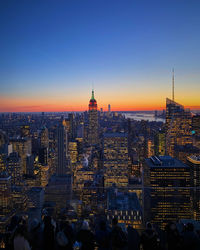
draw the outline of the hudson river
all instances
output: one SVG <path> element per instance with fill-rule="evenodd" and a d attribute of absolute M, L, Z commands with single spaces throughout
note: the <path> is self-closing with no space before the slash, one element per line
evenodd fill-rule
<path fill-rule="evenodd" d="M 147 113 L 141 113 L 137 112 L 139 113 L 122 113 L 125 117 L 126 118 L 134 119 L 134 120 L 138 121 L 145 120 L 152 121 L 163 122 L 164 124 L 165 120 L 166 119 L 161 118 L 157 118 L 153 115 L 155 114 Z"/>

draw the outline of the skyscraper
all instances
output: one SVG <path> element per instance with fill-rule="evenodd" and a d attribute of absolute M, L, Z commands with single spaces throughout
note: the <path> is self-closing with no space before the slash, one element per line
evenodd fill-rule
<path fill-rule="evenodd" d="M 56 165 L 57 163 L 56 170 L 56 174 L 58 175 L 62 175 L 66 174 L 66 152 L 67 148 L 66 141 L 66 133 L 64 129 L 64 127 L 61 122 L 57 128 L 56 133 L 56 152 L 57 160 Z"/>
<path fill-rule="evenodd" d="M 29 138 L 12 138 L 11 140 L 10 138 L 10 143 L 11 143 L 13 147 L 13 151 L 18 153 L 22 161 L 22 164 L 23 174 L 26 174 L 26 159 L 27 155 L 31 155 L 32 151 L 31 139 Z"/>
<path fill-rule="evenodd" d="M 190 219 L 192 214 L 191 208 L 190 193 L 190 167 L 180 161 L 169 156 L 160 156 L 158 157 L 154 156 L 145 160 L 143 172 L 144 198 L 144 209 L 145 221 L 151 221 L 156 224 L 163 229 L 167 223 L 171 221 L 175 221 L 181 219 Z"/>
<path fill-rule="evenodd" d="M 74 113 L 70 113 L 69 115 L 68 113 L 69 127 L 69 141 L 70 141 L 76 138 L 76 130 L 75 121 L 75 117 Z"/>
<path fill-rule="evenodd" d="M 191 130 L 191 126 L 192 120 L 190 110 L 186 109 L 181 105 L 172 100 L 171 100 L 167 98 L 166 101 L 166 153 L 174 158 L 175 154 L 175 146 L 180 145 L 178 146 L 183 146 L 187 144 L 192 144 Z"/>
<path fill-rule="evenodd" d="M 111 112 L 111 106 L 112 105 L 108 104 L 108 112 Z"/>
<path fill-rule="evenodd" d="M 107 187 L 111 186 L 115 183 L 117 187 L 126 187 L 128 184 L 128 143 L 127 134 L 123 133 L 105 133 L 104 135 L 103 152 L 103 157 L 105 173 L 104 178 L 104 186 Z"/>
<path fill-rule="evenodd" d="M 17 152 L 12 152 L 7 159 L 7 171 L 9 175 L 10 177 L 11 175 L 11 184 L 14 185 L 19 185 L 21 184 L 22 174 L 23 176 L 22 165 L 21 158 L 19 156 Z"/>
<path fill-rule="evenodd" d="M 56 130 L 56 175 L 51 176 L 49 180 L 48 184 L 45 189 L 45 202 L 47 202 L 54 203 L 57 214 L 59 212 L 61 208 L 65 208 L 68 203 L 69 203 L 71 199 L 71 195 L 72 181 L 71 175 L 69 172 L 69 167 L 67 163 L 66 155 L 67 147 L 67 140 L 66 131 L 64 128 L 63 123 L 62 125 L 61 121 Z"/>
<path fill-rule="evenodd" d="M 10 219 L 13 214 L 13 207 L 11 191 L 11 176 L 9 176 L 7 172 L 1 172 L 0 175 L 0 231 L 1 233 L 5 231 L 6 225 L 8 225 Z"/>
<path fill-rule="evenodd" d="M 193 115 L 192 122 L 192 128 L 193 132 L 196 136 L 200 136 L 200 115 L 195 115 L 194 117 Z"/>
<path fill-rule="evenodd" d="M 159 156 L 160 155 L 165 155 L 165 132 L 163 130 L 159 130 L 156 134 L 154 138 L 155 154 L 155 155 Z"/>
<path fill-rule="evenodd" d="M 98 143 L 99 138 L 98 133 L 98 118 L 97 103 L 94 97 L 94 90 L 92 90 L 92 96 L 89 103 L 89 124 L 88 139 L 88 143 L 91 145 L 99 144 Z"/>
<path fill-rule="evenodd" d="M 73 140 L 75 141 L 70 141 L 68 145 L 69 145 L 69 151 L 70 159 L 72 164 L 77 162 L 78 154 L 77 145 L 77 141 Z"/>
<path fill-rule="evenodd" d="M 187 157 L 187 165 L 191 166 L 190 167 L 191 179 L 191 183 L 192 189 L 191 189 L 193 210 L 193 218 L 196 220 L 200 221 L 200 156 L 198 155 L 193 155 L 189 157 Z"/>
<path fill-rule="evenodd" d="M 41 148 L 49 148 L 49 136 L 48 129 L 44 126 L 43 126 L 40 133 L 40 144 Z"/>

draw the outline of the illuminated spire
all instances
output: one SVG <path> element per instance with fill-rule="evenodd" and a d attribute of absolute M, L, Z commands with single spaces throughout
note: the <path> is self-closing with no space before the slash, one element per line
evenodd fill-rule
<path fill-rule="evenodd" d="M 172 99 L 174 102 L 174 67 L 172 70 Z"/>
<path fill-rule="evenodd" d="M 94 100 L 94 90 L 92 90 L 92 98 L 90 99 Z"/>

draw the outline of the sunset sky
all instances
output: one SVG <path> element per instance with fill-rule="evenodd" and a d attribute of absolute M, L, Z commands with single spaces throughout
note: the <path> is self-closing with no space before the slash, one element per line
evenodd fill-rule
<path fill-rule="evenodd" d="M 57 0 L 20 0 L 16 1 L 0 0 L 0 112 L 37 111 L 82 111 L 87 110 L 92 88 L 94 87 L 98 107 L 107 110 L 107 105 L 111 104 L 111 110 L 152 110 L 165 108 L 165 99 L 171 96 L 172 68 L 175 68 L 175 101 L 193 109 L 200 109 L 200 0 L 194 0 L 145 0 Z"/>

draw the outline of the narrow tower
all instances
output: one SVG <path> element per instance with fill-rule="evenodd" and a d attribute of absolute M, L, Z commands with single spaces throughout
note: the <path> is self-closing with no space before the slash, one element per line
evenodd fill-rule
<path fill-rule="evenodd" d="M 92 96 L 89 103 L 89 125 L 88 140 L 89 144 L 93 145 L 98 143 L 98 118 L 97 103 L 94 97 L 94 90 L 92 90 Z"/>
<path fill-rule="evenodd" d="M 59 175 L 65 175 L 66 173 L 66 136 L 64 128 L 64 127 L 61 122 L 57 128 L 56 133 L 56 143 L 57 159 L 57 163 L 56 174 Z"/>
<path fill-rule="evenodd" d="M 172 70 L 172 99 L 174 102 L 174 67 Z"/>

